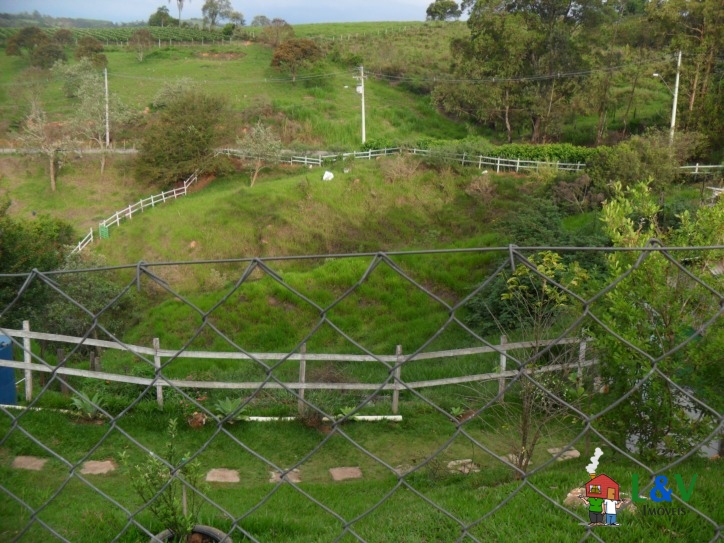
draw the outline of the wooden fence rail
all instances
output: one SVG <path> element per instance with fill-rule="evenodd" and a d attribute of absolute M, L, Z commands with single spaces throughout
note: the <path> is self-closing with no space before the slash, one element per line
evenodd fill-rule
<path fill-rule="evenodd" d="M 501 382 L 500 399 L 503 399 L 505 379 L 517 376 L 520 370 L 506 370 L 507 352 L 516 350 L 553 345 L 579 344 L 579 355 L 576 363 L 556 364 L 523 370 L 528 374 L 574 369 L 580 374 L 582 368 L 597 364 L 597 359 L 585 360 L 587 341 L 577 338 L 568 338 L 510 343 L 503 336 L 499 345 L 420 353 L 408 356 L 403 355 L 402 346 L 397 346 L 395 355 L 364 355 L 308 353 L 304 344 L 298 353 L 252 353 L 161 349 L 158 338 L 154 338 L 152 347 L 121 344 L 113 341 L 99 340 L 31 331 L 29 322 L 25 320 L 23 330 L 0 329 L 0 333 L 10 337 L 22 339 L 23 361 L 0 360 L 0 365 L 25 371 L 25 399 L 29 402 L 33 398 L 32 385 L 32 372 L 54 373 L 63 376 L 72 376 L 147 386 L 156 386 L 157 403 L 163 406 L 163 388 L 168 386 L 180 388 L 241 390 L 253 390 L 263 388 L 297 390 L 302 398 L 305 390 L 369 391 L 373 390 L 392 391 L 392 410 L 395 415 L 398 411 L 400 391 L 494 380 Z M 241 382 L 199 381 L 168 379 L 161 372 L 162 359 L 185 358 L 238 360 L 286 360 L 299 362 L 299 379 L 295 382 Z M 152 378 L 139 377 L 106 372 L 56 366 L 32 361 L 32 339 L 126 351 L 132 354 L 152 358 L 156 375 Z M 487 353 L 500 353 L 500 371 L 424 381 L 406 382 L 402 379 L 402 369 L 407 362 L 477 355 Z M 335 383 L 306 381 L 306 365 L 308 361 L 365 362 L 383 362 L 392 366 L 393 378 L 391 382 L 379 383 Z M 300 401 L 300 410 L 304 407 Z"/>

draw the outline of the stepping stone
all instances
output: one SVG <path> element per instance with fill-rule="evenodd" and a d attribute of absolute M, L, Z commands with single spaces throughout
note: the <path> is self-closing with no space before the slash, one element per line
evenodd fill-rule
<path fill-rule="evenodd" d="M 580 457 L 580 452 L 575 449 L 571 448 L 562 453 L 557 459 L 557 461 L 562 461 L 566 460 Z M 565 449 L 562 448 L 550 448 L 546 450 L 552 455 L 555 456 Z"/>
<path fill-rule="evenodd" d="M 239 472 L 237 470 L 233 470 L 221 468 L 216 469 L 212 469 L 207 473 L 205 481 L 209 482 L 232 483 L 236 483 L 240 482 Z"/>
<path fill-rule="evenodd" d="M 105 474 L 115 470 L 117 468 L 112 461 L 85 461 L 81 470 L 81 474 Z"/>
<path fill-rule="evenodd" d="M 465 474 L 480 472 L 479 466 L 474 463 L 471 459 L 464 459 L 458 460 L 450 461 L 447 466 L 448 470 L 452 473 L 459 472 Z"/>
<path fill-rule="evenodd" d="M 301 478 L 300 473 L 298 469 L 294 469 L 287 473 L 285 479 L 282 479 L 280 472 L 274 471 L 270 472 L 270 483 L 278 483 L 284 481 L 294 483 L 301 483 Z"/>
<path fill-rule="evenodd" d="M 350 479 L 357 479 L 362 478 L 362 473 L 360 467 L 341 467 L 335 468 L 328 469 L 334 481 L 340 481 Z"/>
<path fill-rule="evenodd" d="M 408 464 L 404 464 L 397 466 L 393 471 L 399 476 L 403 476 L 405 475 L 413 470 L 413 466 L 412 466 Z"/>
<path fill-rule="evenodd" d="M 505 457 L 509 463 L 515 465 L 517 461 L 517 459 L 516 455 L 512 454 L 506 454 Z M 528 465 L 533 465 L 533 464 L 532 460 L 529 460 Z"/>
<path fill-rule="evenodd" d="M 30 470 L 39 471 L 43 468 L 48 459 L 45 459 L 32 456 L 17 456 L 14 460 L 12 464 L 13 468 Z"/>

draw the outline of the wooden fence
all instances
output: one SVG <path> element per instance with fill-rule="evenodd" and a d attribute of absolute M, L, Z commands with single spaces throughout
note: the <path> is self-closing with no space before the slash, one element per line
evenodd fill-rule
<path fill-rule="evenodd" d="M 108 228 L 114 225 L 118 226 L 123 219 L 131 219 L 134 214 L 138 212 L 142 212 L 147 208 L 151 208 L 158 204 L 186 195 L 190 186 L 197 181 L 198 176 L 198 172 L 195 172 L 185 180 L 182 186 L 162 193 L 157 195 L 153 195 L 114 213 L 113 215 L 99 223 L 99 232 L 101 238 L 107 237 Z"/>
<path fill-rule="evenodd" d="M 155 338 L 151 347 L 120 344 L 112 341 L 90 339 L 31 331 L 29 321 L 24 321 L 22 330 L 0 329 L 0 333 L 15 338 L 22 338 L 23 362 L 0 359 L 0 366 L 24 370 L 25 396 L 26 401 L 31 401 L 33 394 L 32 372 L 52 373 L 63 376 L 72 376 L 155 387 L 158 405 L 163 406 L 163 387 L 240 390 L 273 389 L 297 390 L 302 400 L 306 390 L 371 391 L 375 390 L 392 391 L 392 413 L 398 414 L 400 391 L 487 381 L 498 380 L 500 399 L 503 400 L 506 379 L 518 376 L 519 370 L 506 370 L 508 351 L 555 345 L 579 344 L 579 349 L 577 362 L 565 364 L 554 364 L 524 370 L 529 374 L 575 369 L 580 376 L 583 368 L 597 363 L 596 359 L 586 360 L 587 341 L 576 338 L 568 338 L 510 343 L 502 335 L 500 345 L 421 353 L 409 356 L 403 355 L 402 346 L 398 346 L 394 355 L 315 354 L 306 352 L 306 345 L 302 345 L 299 353 L 257 353 L 247 354 L 240 352 L 196 351 L 161 349 L 159 339 Z M 299 377 L 297 382 L 244 382 L 198 381 L 168 379 L 161 373 L 162 359 L 187 358 L 233 360 L 286 360 L 299 362 Z M 156 374 L 155 378 L 148 378 L 57 366 L 32 361 L 32 340 L 39 340 L 127 351 L 132 354 L 152 358 Z M 411 361 L 434 360 L 456 357 L 480 355 L 488 353 L 500 353 L 499 371 L 423 381 L 405 382 L 402 375 L 404 364 Z M 307 382 L 305 364 L 309 361 L 357 362 L 361 363 L 384 362 L 392 366 L 394 382 L 378 383 L 347 383 Z M 300 400 L 300 413 L 304 403 Z"/>

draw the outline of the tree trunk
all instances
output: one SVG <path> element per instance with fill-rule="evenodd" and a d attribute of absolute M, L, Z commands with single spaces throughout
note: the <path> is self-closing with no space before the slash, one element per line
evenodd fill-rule
<path fill-rule="evenodd" d="M 512 144 L 512 130 L 509 117 L 510 108 L 509 103 L 509 91 L 510 90 L 506 89 L 505 94 L 505 110 L 504 119 L 506 128 L 507 136 L 507 142 Z"/>
<path fill-rule="evenodd" d="M 531 118 L 532 126 L 532 130 L 531 143 L 539 143 L 541 134 L 541 117 L 537 115 L 532 115 Z"/>
<path fill-rule="evenodd" d="M 51 153 L 49 160 L 50 174 L 51 191 L 54 192 L 56 191 L 56 161 L 57 163 L 55 152 Z"/>

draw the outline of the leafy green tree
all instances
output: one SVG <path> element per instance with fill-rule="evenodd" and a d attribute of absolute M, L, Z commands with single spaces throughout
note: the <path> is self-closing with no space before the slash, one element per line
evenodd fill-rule
<path fill-rule="evenodd" d="M 6 55 L 13 56 L 29 56 L 35 48 L 49 41 L 48 35 L 39 28 L 35 26 L 23 28 L 18 32 L 8 38 L 5 49 Z"/>
<path fill-rule="evenodd" d="M 62 46 L 66 46 L 72 44 L 74 40 L 73 33 L 69 30 L 65 28 L 62 28 L 55 31 L 52 38 L 54 42 Z"/>
<path fill-rule="evenodd" d="M 219 20 L 230 19 L 233 12 L 233 8 L 230 0 L 206 0 L 202 8 L 202 12 L 205 20 L 208 24 L 210 30 L 213 30 Z"/>
<path fill-rule="evenodd" d="M 324 54 L 322 50 L 314 41 L 304 38 L 293 38 L 285 41 L 280 44 L 275 48 L 271 63 L 272 67 L 288 72 L 292 76 L 292 81 L 296 81 L 297 74 L 299 70 L 310 66 L 323 58 Z"/>
<path fill-rule="evenodd" d="M 273 47 L 276 47 L 284 41 L 294 37 L 294 29 L 284 19 L 276 18 L 271 21 L 269 25 L 263 27 L 260 37 L 261 41 Z"/>
<path fill-rule="evenodd" d="M 145 130 L 136 166 L 136 175 L 138 179 L 152 185 L 168 188 L 177 182 L 183 181 L 195 171 L 204 169 L 211 161 L 218 134 L 218 127 L 224 116 L 226 104 L 222 98 L 194 90 L 186 90 L 176 95 L 161 109 L 156 113 Z"/>
<path fill-rule="evenodd" d="M 9 277 L 2 274 L 23 274 L 35 269 L 42 271 L 54 270 L 61 266 L 70 244 L 74 243 L 75 235 L 71 225 L 63 221 L 42 214 L 31 220 L 27 220 L 11 217 L 8 213 L 10 199 L 5 196 L 0 198 L 0 325 L 19 328 L 24 320 L 30 319 L 34 307 L 40 307 L 46 298 L 47 292 L 40 283 L 34 282 L 28 285 L 24 293 L 16 300 L 25 281 L 24 277 Z"/>
<path fill-rule="evenodd" d="M 103 43 L 97 39 L 90 36 L 85 36 L 78 40 L 78 45 L 75 52 L 75 58 L 78 60 L 85 58 L 89 59 L 95 67 L 107 67 L 107 56 L 103 53 L 104 49 Z"/>
<path fill-rule="evenodd" d="M 148 24 L 149 26 L 164 27 L 179 25 L 180 23 L 179 21 L 171 16 L 167 7 L 166 6 L 162 6 L 157 9 L 157 11 L 149 17 Z"/>
<path fill-rule="evenodd" d="M 35 47 L 30 55 L 31 65 L 44 69 L 50 69 L 56 62 L 66 60 L 65 50 L 59 44 L 52 42 L 45 42 Z"/>
<path fill-rule="evenodd" d="M 252 20 L 250 26 L 255 27 L 261 27 L 270 26 L 271 24 L 271 20 L 267 17 L 263 15 L 256 15 Z"/>
<path fill-rule="evenodd" d="M 85 79 L 98 77 L 97 69 L 88 58 L 81 58 L 78 62 L 71 64 L 64 62 L 58 62 L 53 66 L 52 71 L 53 76 L 61 80 L 63 91 L 66 97 L 70 98 L 74 98 L 78 96 L 78 91 Z"/>
<path fill-rule="evenodd" d="M 457 41 L 453 46 L 453 72 L 462 79 L 487 79 L 487 84 L 468 85 L 458 91 L 453 87 L 446 88 L 447 100 L 438 99 L 438 103 L 452 103 L 451 112 L 455 113 L 456 102 L 463 105 L 460 109 L 479 122 L 501 115 L 509 123 L 511 110 L 517 110 L 530 122 L 532 143 L 544 142 L 557 133 L 564 114 L 570 110 L 570 101 L 582 84 L 582 77 L 558 76 L 579 71 L 585 67 L 583 52 L 586 47 L 583 30 L 597 24 L 601 5 L 600 0 L 586 0 L 575 5 L 557 0 L 522 0 L 511 2 L 500 0 L 479 0 L 472 5 L 467 24 L 471 38 Z M 496 90 L 497 100 L 489 100 L 490 88 L 499 85 L 493 78 L 516 83 Z M 486 104 L 482 109 L 470 107 L 481 101 Z M 455 101 L 455 93 L 463 95 Z M 508 20 L 507 15 L 516 15 Z"/>
<path fill-rule="evenodd" d="M 610 401 L 620 401 L 616 408 L 616 416 L 606 420 L 606 430 L 617 445 L 623 448 L 632 444 L 644 459 L 657 458 L 661 453 L 678 455 L 688 451 L 715 428 L 719 421 L 712 409 L 720 413 L 723 406 L 720 386 L 722 381 L 721 348 L 724 343 L 724 329 L 721 325 L 721 302 L 711 291 L 723 292 L 724 280 L 713 271 L 724 256 L 723 250 L 662 253 L 652 252 L 640 257 L 636 252 L 616 252 L 609 255 L 610 280 L 617 279 L 629 271 L 628 276 L 605 296 L 605 310 L 598 313 L 604 323 L 615 331 L 627 344 L 603 330 L 593 329 L 601 363 L 601 373 L 609 389 Z M 604 204 L 602 216 L 603 223 L 615 246 L 628 248 L 643 247 L 653 237 L 670 246 L 704 245 L 713 246 L 724 244 L 724 200 L 711 208 L 703 207 L 693 213 L 683 212 L 679 229 L 666 229 L 660 224 L 661 209 L 654 193 L 647 184 L 643 183 L 625 189 L 617 183 L 613 197 Z M 685 387 L 695 396 L 709 404 L 709 409 L 692 401 L 682 392 Z"/>
<path fill-rule="evenodd" d="M 450 19 L 458 19 L 461 15 L 461 10 L 457 3 L 453 0 L 436 0 L 429 5 L 426 11 L 426 20 L 443 21 Z"/>
<path fill-rule="evenodd" d="M 154 43 L 153 37 L 148 29 L 142 28 L 135 31 L 134 32 L 129 39 L 128 43 L 129 47 L 133 49 L 139 62 L 143 62 L 146 52 L 152 48 Z"/>
<path fill-rule="evenodd" d="M 278 163 L 280 159 L 282 146 L 281 141 L 274 132 L 272 128 L 259 122 L 253 127 L 244 133 L 244 135 L 241 139 L 237 139 L 237 142 L 245 153 L 250 157 L 252 163 L 250 186 L 253 187 L 260 172 L 266 165 Z"/>

